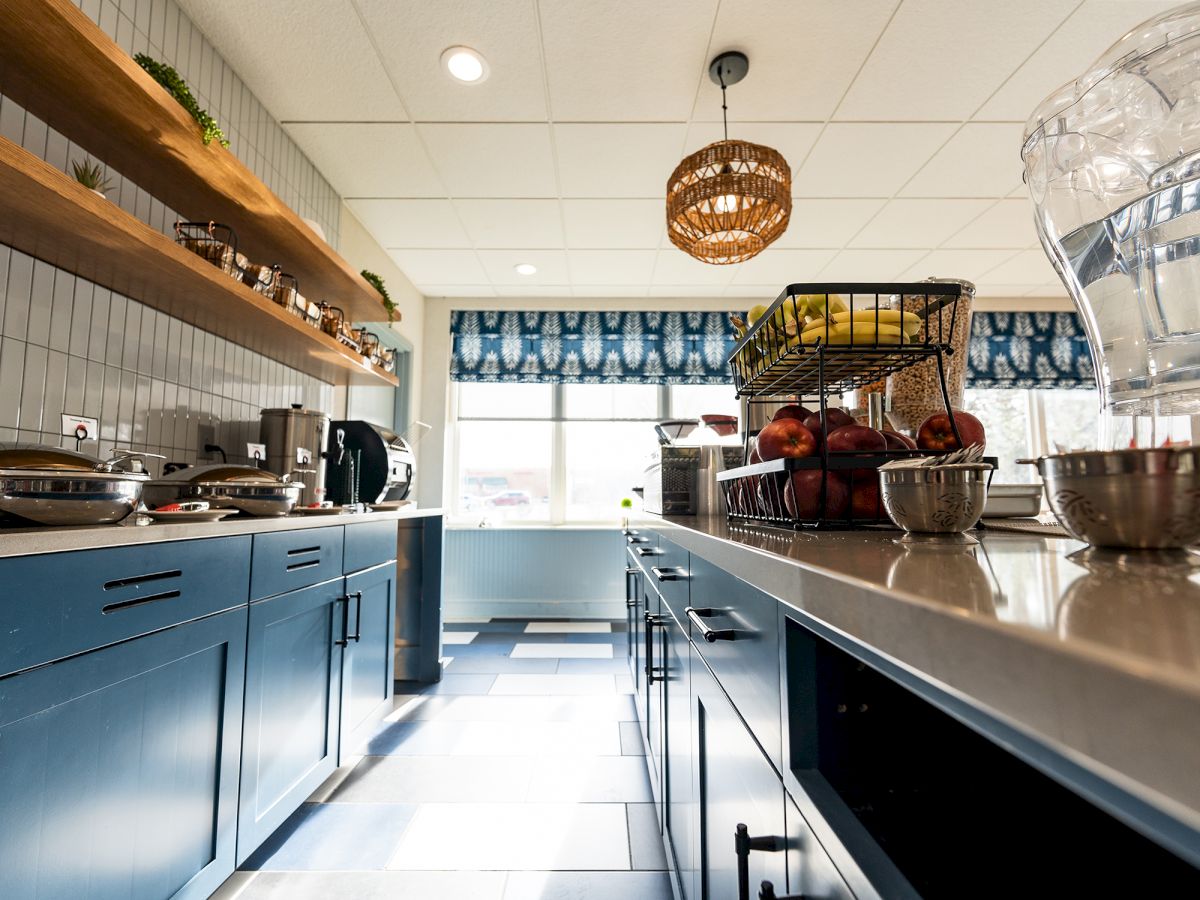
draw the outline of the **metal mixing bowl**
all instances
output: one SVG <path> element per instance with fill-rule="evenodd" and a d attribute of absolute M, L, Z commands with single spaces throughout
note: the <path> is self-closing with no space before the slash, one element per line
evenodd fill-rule
<path fill-rule="evenodd" d="M 962 463 L 942 466 L 880 469 L 881 495 L 884 508 L 891 520 L 899 527 L 909 532 L 950 533 L 966 531 L 978 522 L 985 504 L 987 476 L 992 467 L 985 463 Z"/>
<path fill-rule="evenodd" d="M 1035 462 L 1042 477 L 1047 501 L 1063 527 L 1074 537 L 1095 546 L 1142 549 L 1179 548 L 1200 542 L 1200 447 L 1189 446 L 1071 453 L 1041 457 Z"/>

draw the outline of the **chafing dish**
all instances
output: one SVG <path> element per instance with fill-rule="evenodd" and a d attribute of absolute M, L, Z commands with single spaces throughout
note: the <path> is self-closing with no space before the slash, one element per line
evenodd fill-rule
<path fill-rule="evenodd" d="M 56 526 L 109 524 L 121 521 L 136 509 L 148 478 L 145 474 L 124 471 L 117 467 L 129 458 L 150 455 L 120 450 L 106 462 L 82 453 L 52 447 L 25 445 L 0 445 L 0 511 L 40 524 Z"/>
<path fill-rule="evenodd" d="M 218 508 L 232 508 L 253 516 L 279 516 L 289 514 L 297 503 L 304 486 L 302 482 L 291 480 L 290 475 L 281 476 L 253 467 L 219 463 L 179 470 L 163 477 L 146 483 L 142 498 L 148 507 L 155 508 L 169 503 L 192 500 L 203 500 Z"/>

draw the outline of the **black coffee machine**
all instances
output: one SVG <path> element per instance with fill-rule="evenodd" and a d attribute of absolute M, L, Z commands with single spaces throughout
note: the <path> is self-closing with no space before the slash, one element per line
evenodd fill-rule
<path fill-rule="evenodd" d="M 359 503 L 374 504 L 406 500 L 411 488 L 414 474 L 415 457 L 411 448 L 403 438 L 393 432 L 365 421 L 355 420 L 331 421 L 326 459 L 326 498 L 336 505 Z"/>

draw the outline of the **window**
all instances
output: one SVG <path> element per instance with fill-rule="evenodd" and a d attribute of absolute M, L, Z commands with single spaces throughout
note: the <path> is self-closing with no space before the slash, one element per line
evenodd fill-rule
<path fill-rule="evenodd" d="M 566 522 L 613 522 L 621 518 L 621 500 L 628 497 L 639 510 L 642 501 L 632 488 L 641 485 L 649 459 L 658 444 L 652 424 L 666 418 L 697 418 L 704 413 L 738 413 L 738 403 L 731 386 L 683 386 L 582 384 L 458 383 L 454 385 L 456 403 L 454 517 L 466 521 L 549 523 Z"/>

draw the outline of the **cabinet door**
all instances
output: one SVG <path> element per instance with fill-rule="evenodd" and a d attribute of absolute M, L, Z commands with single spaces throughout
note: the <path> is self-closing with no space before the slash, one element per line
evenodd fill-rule
<path fill-rule="evenodd" d="M 356 752 L 373 731 L 377 722 L 390 711 L 394 687 L 394 657 L 393 652 L 396 591 L 396 567 L 393 562 L 346 577 L 345 583 L 350 631 L 343 651 L 339 761 Z"/>
<path fill-rule="evenodd" d="M 627 645 L 627 658 L 631 671 L 631 675 L 636 689 L 639 683 L 639 670 L 641 662 L 642 649 L 639 640 L 640 630 L 639 621 L 643 613 L 640 592 L 641 571 L 628 556 L 626 556 L 624 572 Z"/>
<path fill-rule="evenodd" d="M 340 678 L 347 609 L 343 593 L 342 578 L 250 604 L 246 677 L 246 712 L 243 729 L 243 765 L 238 825 L 238 860 L 239 864 L 309 796 L 337 766 Z"/>
<path fill-rule="evenodd" d="M 7 898 L 73 898 L 137 900 L 208 897 L 235 868 L 236 817 L 247 610 L 242 607 L 0 680 L 0 894 Z"/>
<path fill-rule="evenodd" d="M 697 770 L 695 781 L 699 805 L 698 897 L 704 900 L 732 900 L 739 897 L 738 862 L 735 834 L 738 825 L 745 825 L 751 838 L 772 839 L 775 849 L 750 851 L 748 858 L 749 896 L 756 896 L 760 882 L 770 880 L 778 887 L 786 885 L 784 794 L 782 782 L 694 647 L 691 651 L 691 675 Z"/>
<path fill-rule="evenodd" d="M 660 798 L 663 774 L 663 716 L 664 694 L 664 663 L 666 652 L 666 621 L 670 614 L 664 612 L 659 594 L 648 586 L 644 592 L 647 613 L 645 617 L 645 632 L 644 727 L 644 732 L 649 752 L 651 783 L 656 795 Z M 642 579 L 648 585 L 649 579 Z"/>
<path fill-rule="evenodd" d="M 664 613 L 665 627 L 665 651 L 663 660 L 664 714 L 664 760 L 663 821 L 673 855 L 677 877 L 685 900 L 691 900 L 694 892 L 693 832 L 696 815 L 693 792 L 691 715 L 690 710 L 690 660 L 686 627 L 668 611 Z"/>

